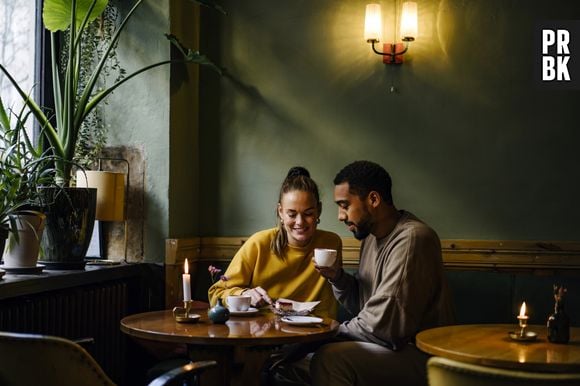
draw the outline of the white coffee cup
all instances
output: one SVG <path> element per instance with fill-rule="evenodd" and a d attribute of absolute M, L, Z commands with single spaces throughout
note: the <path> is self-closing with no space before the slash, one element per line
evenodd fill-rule
<path fill-rule="evenodd" d="M 235 295 L 231 295 L 227 297 L 227 304 L 228 308 L 232 311 L 246 311 L 249 309 L 251 302 L 251 296 L 241 295 L 233 296 Z"/>
<path fill-rule="evenodd" d="M 337 250 L 331 249 L 315 248 L 314 253 L 314 259 L 317 266 L 324 267 L 328 267 L 333 265 L 336 259 L 337 254 Z"/>

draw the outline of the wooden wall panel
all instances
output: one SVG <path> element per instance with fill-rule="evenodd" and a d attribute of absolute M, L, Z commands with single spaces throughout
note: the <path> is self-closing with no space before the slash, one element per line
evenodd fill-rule
<path fill-rule="evenodd" d="M 580 274 L 580 242 L 536 241 L 501 240 L 442 240 L 443 263 L 447 269 L 462 270 L 479 270 L 517 272 L 528 272 L 540 275 L 548 275 L 563 271 L 575 275 Z M 176 299 L 180 299 L 182 290 L 180 280 L 185 258 L 189 260 L 190 270 L 194 275 L 200 262 L 228 262 L 248 237 L 193 237 L 195 238 L 166 239 L 166 305 L 173 305 Z M 355 269 L 358 265 L 358 257 L 360 242 L 353 238 L 344 238 L 343 239 L 343 262 L 345 267 Z"/>

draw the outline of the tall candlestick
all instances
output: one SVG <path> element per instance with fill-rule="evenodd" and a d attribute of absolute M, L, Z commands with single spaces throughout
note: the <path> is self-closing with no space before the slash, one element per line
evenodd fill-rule
<path fill-rule="evenodd" d="M 185 259 L 184 268 L 184 273 L 182 276 L 184 301 L 191 301 L 191 285 L 189 271 L 188 261 L 189 260 Z"/>

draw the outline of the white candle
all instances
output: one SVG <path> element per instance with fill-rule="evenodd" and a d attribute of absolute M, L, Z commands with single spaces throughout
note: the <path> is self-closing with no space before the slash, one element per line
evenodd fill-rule
<path fill-rule="evenodd" d="M 191 301 L 191 289 L 190 276 L 188 272 L 189 271 L 188 262 L 186 258 L 184 265 L 184 273 L 182 276 L 184 301 Z"/>
<path fill-rule="evenodd" d="M 526 306 L 525 302 L 523 302 L 520 309 L 520 312 L 517 318 L 521 320 L 525 320 L 529 318 L 528 317 L 526 314 Z"/>

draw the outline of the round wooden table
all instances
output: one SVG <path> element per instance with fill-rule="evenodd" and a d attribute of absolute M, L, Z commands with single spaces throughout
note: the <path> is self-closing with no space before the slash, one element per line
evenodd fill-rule
<path fill-rule="evenodd" d="M 509 324 L 458 325 L 435 328 L 420 332 L 416 337 L 416 344 L 418 348 L 429 354 L 464 362 L 488 366 L 539 372 L 580 372 L 580 328 L 570 328 L 570 342 L 566 344 L 557 344 L 547 341 L 546 326 L 538 325 L 530 325 L 526 330 L 538 333 L 537 339 L 532 341 L 514 341 L 507 334 L 511 331 L 519 331 L 517 323 Z"/>
<path fill-rule="evenodd" d="M 207 317 L 207 309 L 193 311 L 201 316 L 198 323 L 176 323 L 171 310 L 150 312 L 127 316 L 121 320 L 121 330 L 132 337 L 163 342 L 184 343 L 188 345 L 191 360 L 216 360 L 218 364 L 217 368 L 208 370 L 202 377 L 203 384 L 237 385 L 258 385 L 264 365 L 274 351 L 282 345 L 286 344 L 312 342 L 332 338 L 336 333 L 339 325 L 337 321 L 325 318 L 322 323 L 310 326 L 299 326 L 289 325 L 281 321 L 279 317 L 267 310 L 263 310 L 252 316 L 233 316 L 224 324 L 212 324 Z"/>

